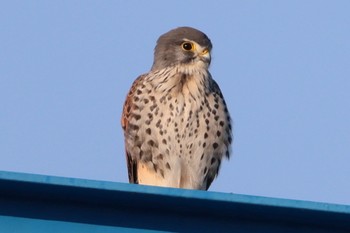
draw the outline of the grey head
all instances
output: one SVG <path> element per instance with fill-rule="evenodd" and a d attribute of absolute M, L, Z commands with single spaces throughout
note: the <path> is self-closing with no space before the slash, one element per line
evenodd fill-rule
<path fill-rule="evenodd" d="M 200 31 L 194 28 L 188 27 L 179 27 L 168 32 L 160 36 L 157 42 L 154 52 L 154 62 L 151 70 L 157 70 L 176 65 L 182 65 L 198 63 L 203 63 L 208 68 L 211 60 L 210 54 L 212 47 L 211 42 L 207 35 Z"/>

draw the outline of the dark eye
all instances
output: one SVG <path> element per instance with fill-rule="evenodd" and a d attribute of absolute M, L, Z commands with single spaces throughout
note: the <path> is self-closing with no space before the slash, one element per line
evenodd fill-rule
<path fill-rule="evenodd" d="M 185 42 L 182 44 L 182 48 L 187 51 L 189 51 L 193 50 L 193 46 L 194 47 L 192 43 L 188 42 Z"/>

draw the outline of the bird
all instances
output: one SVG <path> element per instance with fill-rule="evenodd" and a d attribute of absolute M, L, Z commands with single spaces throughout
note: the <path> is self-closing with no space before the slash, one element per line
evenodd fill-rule
<path fill-rule="evenodd" d="M 188 189 L 207 190 L 218 174 L 222 159 L 230 158 L 232 139 L 232 127 L 231 118 L 221 90 L 210 74 L 209 69 L 211 61 L 212 44 L 208 36 L 198 29 L 186 26 L 173 29 L 162 35 L 158 38 L 154 51 L 154 59 L 153 64 L 149 72 L 141 75 L 134 81 L 127 95 L 123 108 L 121 123 L 123 129 L 129 182 L 136 184 Z"/>

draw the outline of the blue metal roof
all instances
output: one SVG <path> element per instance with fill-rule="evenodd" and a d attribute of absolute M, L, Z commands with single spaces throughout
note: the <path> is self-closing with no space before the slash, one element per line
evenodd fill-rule
<path fill-rule="evenodd" d="M 8 172 L 0 172 L 0 232 L 148 232 L 309 232 L 350 232 L 350 206 L 311 202 L 212 192 L 147 186 L 110 182 L 37 175 Z"/>

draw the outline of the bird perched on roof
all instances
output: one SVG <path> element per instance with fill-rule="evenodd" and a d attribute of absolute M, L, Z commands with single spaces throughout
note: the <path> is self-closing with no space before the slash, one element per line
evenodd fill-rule
<path fill-rule="evenodd" d="M 230 146 L 232 141 L 230 116 L 223 96 L 218 85 L 213 79 L 208 70 L 211 60 L 212 45 L 210 40 L 202 31 L 189 27 L 179 27 L 160 36 L 155 47 L 153 66 L 149 72 L 138 77 L 134 82 L 125 100 L 121 122 L 124 131 L 126 155 L 129 179 L 130 183 L 180 188 L 207 190 L 218 173 L 222 159 L 230 156 Z"/>

